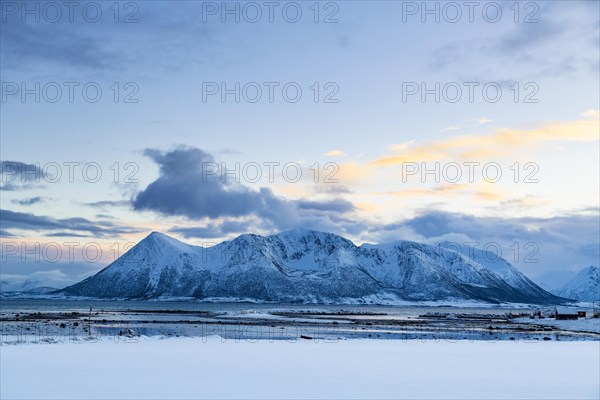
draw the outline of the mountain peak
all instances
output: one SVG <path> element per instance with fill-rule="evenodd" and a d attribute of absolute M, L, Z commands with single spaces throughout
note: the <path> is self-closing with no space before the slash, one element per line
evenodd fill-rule
<path fill-rule="evenodd" d="M 302 236 L 309 235 L 313 236 L 322 235 L 334 235 L 336 234 L 324 232 L 311 229 L 303 228 L 294 228 L 296 229 L 292 229 L 284 231 L 271 236 L 288 235 L 293 235 Z"/>
<path fill-rule="evenodd" d="M 304 238 L 308 237 L 315 238 L 335 238 L 347 241 L 349 240 L 340 235 L 333 233 L 304 228 L 298 228 L 284 231 L 270 236 L 273 237 L 277 237 L 281 238 L 285 237 L 290 238 Z"/>
<path fill-rule="evenodd" d="M 158 231 L 152 231 L 151 233 L 146 236 L 146 238 L 156 238 L 167 237 L 169 236 L 165 234 Z"/>
<path fill-rule="evenodd" d="M 179 250 L 185 250 L 193 246 L 189 245 L 178 240 L 173 237 L 157 231 L 153 231 L 137 244 L 139 245 L 145 245 L 147 244 L 159 246 L 165 246 L 178 249 Z"/>
<path fill-rule="evenodd" d="M 600 268 L 591 264 L 590 266 L 582 269 L 575 277 L 559 290 L 555 291 L 555 293 L 563 297 L 583 301 L 600 301 Z"/>

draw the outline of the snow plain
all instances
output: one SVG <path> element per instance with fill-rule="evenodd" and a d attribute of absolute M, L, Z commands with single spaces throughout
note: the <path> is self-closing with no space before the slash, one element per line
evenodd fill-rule
<path fill-rule="evenodd" d="M 520 342 L 385 340 L 347 340 L 335 342 L 294 341 L 225 341 L 218 337 L 203 338 L 140 338 L 134 343 L 117 342 L 107 338 L 93 343 L 75 343 L 4 345 L 0 348 L 0 398 L 5 399 L 30 398 L 78 399 L 97 398 L 195 399 L 200 398 L 316 398 L 507 399 L 511 398 L 544 399 L 598 399 L 600 395 L 600 342 Z"/>

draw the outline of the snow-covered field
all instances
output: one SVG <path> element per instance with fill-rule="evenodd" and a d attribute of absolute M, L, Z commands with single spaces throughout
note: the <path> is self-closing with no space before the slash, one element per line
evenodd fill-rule
<path fill-rule="evenodd" d="M 74 343 L 3 345 L 0 349 L 0 395 L 2 399 L 25 398 L 81 399 L 88 398 L 141 398 L 154 399 L 231 398 L 377 398 L 504 399 L 508 398 L 547 399 L 598 399 L 600 395 L 600 342 L 515 342 L 457 341 L 346 340 L 332 343 L 309 341 L 224 341 L 218 337 L 203 338 L 141 338 L 135 343 L 116 342 L 107 338 L 94 343 Z"/>

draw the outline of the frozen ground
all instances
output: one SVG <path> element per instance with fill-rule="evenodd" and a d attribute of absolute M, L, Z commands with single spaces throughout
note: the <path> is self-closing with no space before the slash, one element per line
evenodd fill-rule
<path fill-rule="evenodd" d="M 536 319 L 524 318 L 515 318 L 512 322 L 519 323 L 529 323 L 550 326 L 563 330 L 583 332 L 589 332 L 600 333 L 600 318 L 580 318 L 576 320 L 556 320 L 553 318 Z"/>
<path fill-rule="evenodd" d="M 204 337 L 216 334 L 229 339 L 252 338 L 285 340 L 303 335 L 318 338 L 330 337 L 353 339 L 375 338 L 401 340 L 407 339 L 440 340 L 452 339 L 473 340 L 532 340 L 545 341 L 600 340 L 600 320 L 558 321 L 554 326 L 549 319 L 528 318 L 535 312 L 549 313 L 548 307 L 542 308 L 517 309 L 498 306 L 494 308 L 470 307 L 390 306 L 270 305 L 221 303 L 215 304 L 184 302 L 157 302 L 131 301 L 123 302 L 101 301 L 13 300 L 0 301 L 0 343 L 19 341 L 31 342 L 69 339 L 73 337 L 102 336 L 114 336 L 123 331 L 132 331 L 135 335 Z"/>
<path fill-rule="evenodd" d="M 138 338 L 134 343 L 116 342 L 107 338 L 92 343 L 75 343 L 4 345 L 0 347 L 0 398 L 52 398 L 56 399 L 113 398 L 181 399 L 202 398 L 376 398 L 505 399 L 509 398 L 546 399 L 598 399 L 600 395 L 600 341 L 564 342 L 457 341 L 347 340 L 331 343 L 306 340 L 292 342 L 282 341 L 224 341 L 220 337 L 159 339 L 155 338 Z"/>

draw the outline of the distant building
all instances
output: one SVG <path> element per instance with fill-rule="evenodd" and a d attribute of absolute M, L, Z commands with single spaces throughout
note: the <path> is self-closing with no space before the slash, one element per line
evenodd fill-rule
<path fill-rule="evenodd" d="M 577 311 L 578 317 L 582 318 L 586 318 L 586 311 L 580 310 Z"/>
<path fill-rule="evenodd" d="M 563 307 L 556 307 L 555 312 L 555 319 L 558 320 L 577 320 L 579 316 L 579 315 L 576 309 L 572 309 Z"/>

